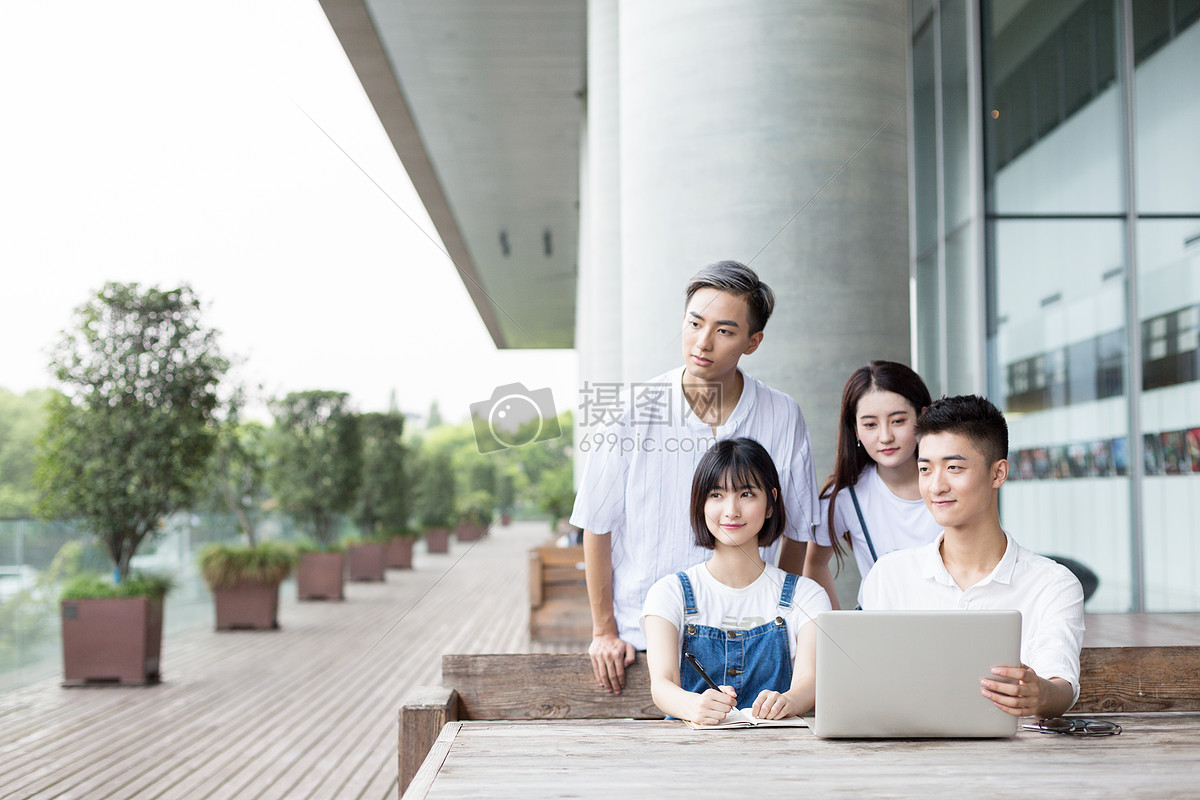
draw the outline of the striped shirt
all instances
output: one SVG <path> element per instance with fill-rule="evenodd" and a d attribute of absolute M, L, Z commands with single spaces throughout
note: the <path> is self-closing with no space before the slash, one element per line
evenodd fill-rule
<path fill-rule="evenodd" d="M 581 438 L 577 445 L 587 458 L 570 523 L 593 533 L 611 534 L 614 611 L 620 638 L 645 650 L 645 640 L 640 627 L 640 616 L 648 590 L 660 578 L 708 560 L 712 552 L 695 545 L 688 518 L 692 478 L 700 458 L 717 440 L 746 437 L 759 441 L 771 455 L 779 473 L 788 522 L 785 536 L 798 541 L 810 541 L 818 512 L 818 496 L 808 429 L 796 401 L 743 372 L 744 388 L 735 409 L 714 438 L 713 427 L 698 418 L 682 394 L 682 366 L 647 382 L 630 385 L 621 417 L 603 429 Z M 764 560 L 773 564 L 778 543 L 762 551 Z"/>

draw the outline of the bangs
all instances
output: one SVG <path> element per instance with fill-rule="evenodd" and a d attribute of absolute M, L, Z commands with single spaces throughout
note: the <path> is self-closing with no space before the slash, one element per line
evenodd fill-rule
<path fill-rule="evenodd" d="M 748 489 L 757 490 L 765 496 L 771 512 L 759 534 L 759 545 L 766 546 L 772 544 L 782 533 L 786 525 L 786 516 L 778 473 L 770 454 L 756 441 L 746 437 L 718 442 L 702 456 L 694 474 L 690 507 L 690 518 L 695 544 L 713 550 L 715 540 L 709 530 L 704 511 L 709 496 L 715 489 L 728 493 Z"/>
<path fill-rule="evenodd" d="M 751 464 L 743 459 L 735 458 L 722 473 L 718 474 L 712 486 L 705 488 L 705 495 L 717 489 L 728 493 L 748 489 L 765 490 L 763 477 L 759 475 Z"/>

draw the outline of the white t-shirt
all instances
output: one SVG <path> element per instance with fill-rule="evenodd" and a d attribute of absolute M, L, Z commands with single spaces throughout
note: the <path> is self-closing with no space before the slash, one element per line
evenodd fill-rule
<path fill-rule="evenodd" d="M 879 558 L 894 551 L 927 544 L 937 538 L 941 529 L 922 499 L 908 500 L 896 496 L 879 475 L 875 464 L 870 464 L 863 471 L 854 487 L 876 554 Z M 849 531 L 854 555 L 861 575 L 865 577 L 870 571 L 874 563 L 848 488 L 844 488 L 836 495 L 835 518 L 836 535 Z M 822 498 L 814 539 L 818 544 L 829 546 L 831 542 L 828 520 L 829 498 Z M 860 584 L 857 601 L 862 604 L 862 589 Z"/>
<path fill-rule="evenodd" d="M 656 580 L 709 559 L 710 552 L 694 544 L 689 512 L 692 479 L 699 459 L 719 439 L 746 437 L 755 439 L 770 452 L 779 474 L 788 523 L 784 535 L 798 541 L 810 541 L 817 515 L 818 497 L 808 429 L 796 401 L 743 372 L 744 388 L 735 408 L 714 439 L 712 427 L 696 416 L 682 394 L 682 366 L 645 383 L 632 384 L 623 413 L 615 423 L 594 434 L 582 437 L 576 447 L 588 454 L 570 523 L 598 534 L 611 533 L 614 611 L 620 637 L 641 650 L 646 646 L 639 622 L 647 592 Z M 774 564 L 778 543 L 761 551 L 766 562 Z"/>
<path fill-rule="evenodd" d="M 947 610 L 957 609 L 1018 610 L 1022 614 L 1021 660 L 1043 678 L 1059 677 L 1070 682 L 1077 698 L 1079 693 L 1080 655 L 1084 634 L 1083 591 L 1080 583 L 1066 567 L 1022 547 L 1006 532 L 1007 544 L 1005 554 L 990 575 L 965 591 L 959 588 L 946 569 L 940 554 L 941 535 L 933 542 L 922 547 L 899 551 L 881 558 L 863 582 L 863 608 L 867 610 Z"/>
<path fill-rule="evenodd" d="M 691 583 L 698 614 L 688 622 L 724 630 L 749 630 L 783 615 L 787 627 L 790 657 L 795 659 L 797 631 L 818 614 L 831 608 L 829 597 L 822 587 L 810 579 L 799 577 L 794 590 L 791 608 L 785 613 L 778 607 L 786 572 L 773 565 L 767 565 L 762 575 L 747 587 L 737 589 L 719 582 L 710 574 L 706 562 L 693 566 L 685 571 Z M 652 586 L 647 596 L 642 618 L 643 631 L 645 616 L 654 615 L 670 621 L 678 629 L 678 652 L 682 654 L 685 607 L 682 585 L 676 574 L 661 578 Z"/>

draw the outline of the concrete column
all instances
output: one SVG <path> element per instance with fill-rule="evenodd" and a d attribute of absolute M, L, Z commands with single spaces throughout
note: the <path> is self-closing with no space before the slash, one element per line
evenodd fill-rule
<path fill-rule="evenodd" d="M 592 319 L 596 310 L 588 299 L 592 296 L 593 271 L 591 226 L 592 220 L 591 208 L 593 202 L 589 188 L 591 171 L 588 126 L 586 118 L 581 125 L 579 190 L 580 194 L 576 293 L 575 342 L 580 383 L 590 379 L 594 349 L 592 342 Z M 577 396 L 556 398 L 558 408 L 573 408 L 575 415 L 579 415 Z M 580 477 L 576 469 L 576 478 Z"/>
<path fill-rule="evenodd" d="M 588 190 L 589 281 L 581 290 L 580 306 L 591 306 L 589 329 L 583 346 L 587 351 L 588 368 L 580 371 L 581 381 L 618 382 L 622 379 L 621 366 L 622 350 L 621 287 L 620 162 L 619 141 L 617 0 L 588 0 Z"/>
<path fill-rule="evenodd" d="M 685 280 L 701 266 L 727 257 L 749 263 L 776 292 L 778 302 L 760 351 L 742 362 L 748 372 L 797 398 L 812 431 L 819 481 L 830 471 L 841 386 L 852 370 L 873 357 L 909 361 L 906 92 L 907 4 L 889 0 L 657 0 L 623 3 L 620 8 L 620 107 L 623 371 L 627 380 L 644 379 L 681 362 L 680 341 Z"/>
<path fill-rule="evenodd" d="M 620 199 L 617 58 L 617 0 L 588 0 L 588 47 L 587 112 L 581 149 L 580 214 L 580 248 L 577 289 L 576 345 L 579 361 L 580 395 L 562 400 L 562 404 L 575 409 L 577 437 L 591 428 L 591 421 L 581 418 L 584 384 L 620 383 L 622 347 L 620 245 Z M 576 484 L 582 477 L 583 453 L 576 450 Z"/>

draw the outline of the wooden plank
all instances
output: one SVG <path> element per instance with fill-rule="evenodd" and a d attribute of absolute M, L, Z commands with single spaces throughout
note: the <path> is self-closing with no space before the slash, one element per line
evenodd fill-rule
<path fill-rule="evenodd" d="M 544 564 L 551 566 L 566 566 L 575 567 L 584 562 L 583 546 L 577 545 L 567 547 L 546 546 L 535 549 Z"/>
<path fill-rule="evenodd" d="M 420 768 L 423 761 L 446 724 L 458 720 L 458 695 L 455 690 L 438 687 L 420 687 L 406 700 L 399 713 L 399 745 L 398 749 L 399 779 L 399 790 L 402 795 Z"/>
<path fill-rule="evenodd" d="M 1079 698 L 1071 713 L 1186 711 L 1200 711 L 1200 646 L 1169 646 L 1165 647 L 1126 647 L 1084 648 L 1081 654 L 1081 689 Z"/>
<path fill-rule="evenodd" d="M 588 656 L 583 653 L 559 654 L 447 655 L 442 658 L 442 684 L 459 692 L 461 719 L 637 718 L 642 719 L 662 718 L 662 712 L 655 707 L 650 695 L 650 683 L 643 653 L 626 670 L 626 689 L 619 695 L 606 692 L 596 683 Z"/>
<path fill-rule="evenodd" d="M 537 549 L 530 551 L 529 560 L 529 587 L 530 609 L 536 609 L 542 605 L 543 599 L 542 561 Z"/>
<path fill-rule="evenodd" d="M 1196 742 L 1200 740 L 1200 714 L 1115 715 L 1125 728 L 1121 736 L 1083 738 L 1022 731 L 1009 740 L 821 740 L 805 729 L 757 729 L 716 733 L 691 731 L 678 722 L 573 720 L 459 723 L 450 749 L 422 776 L 431 782 L 416 798 L 510 798 L 563 797 L 607 799 L 614 797 L 692 798 L 703 796 L 791 796 L 800 785 L 812 797 L 886 796 L 892 798 L 967 797 L 1023 798 L 1036 797 L 1195 797 Z"/>
<path fill-rule="evenodd" d="M 526 596 L 522 586 L 530 547 L 546 537 L 544 526 L 521 524 L 448 555 L 417 553 L 415 569 L 383 584 L 352 584 L 344 603 L 301 603 L 285 594 L 281 614 L 284 630 L 277 633 L 215 633 L 206 626 L 171 637 L 164 644 L 164 683 L 154 688 L 62 690 L 53 680 L 0 696 L 5 721 L 0 733 L 0 796 L 19 798 L 63 797 L 158 799 L 252 796 L 263 798 L 397 797 L 397 712 L 411 686 L 439 682 L 440 657 L 447 652 L 529 648 Z"/>
<path fill-rule="evenodd" d="M 589 609 L 574 600 L 551 599 L 544 602 L 541 608 L 530 612 L 530 640 L 542 643 L 573 643 L 576 651 L 586 649 L 591 639 L 592 628 Z"/>
<path fill-rule="evenodd" d="M 561 583 L 571 585 L 571 587 L 582 587 L 587 588 L 587 574 L 577 566 L 573 564 L 554 565 L 550 564 L 544 564 L 541 568 L 541 582 L 546 584 Z"/>
<path fill-rule="evenodd" d="M 444 763 L 449 756 L 457 736 L 461 729 L 461 722 L 451 722 L 446 725 L 439 735 L 428 755 L 424 760 L 419 770 L 404 792 L 404 797 L 414 800 L 418 800 L 427 796 Z M 487 796 L 486 791 L 485 793 L 473 796 Z"/>

